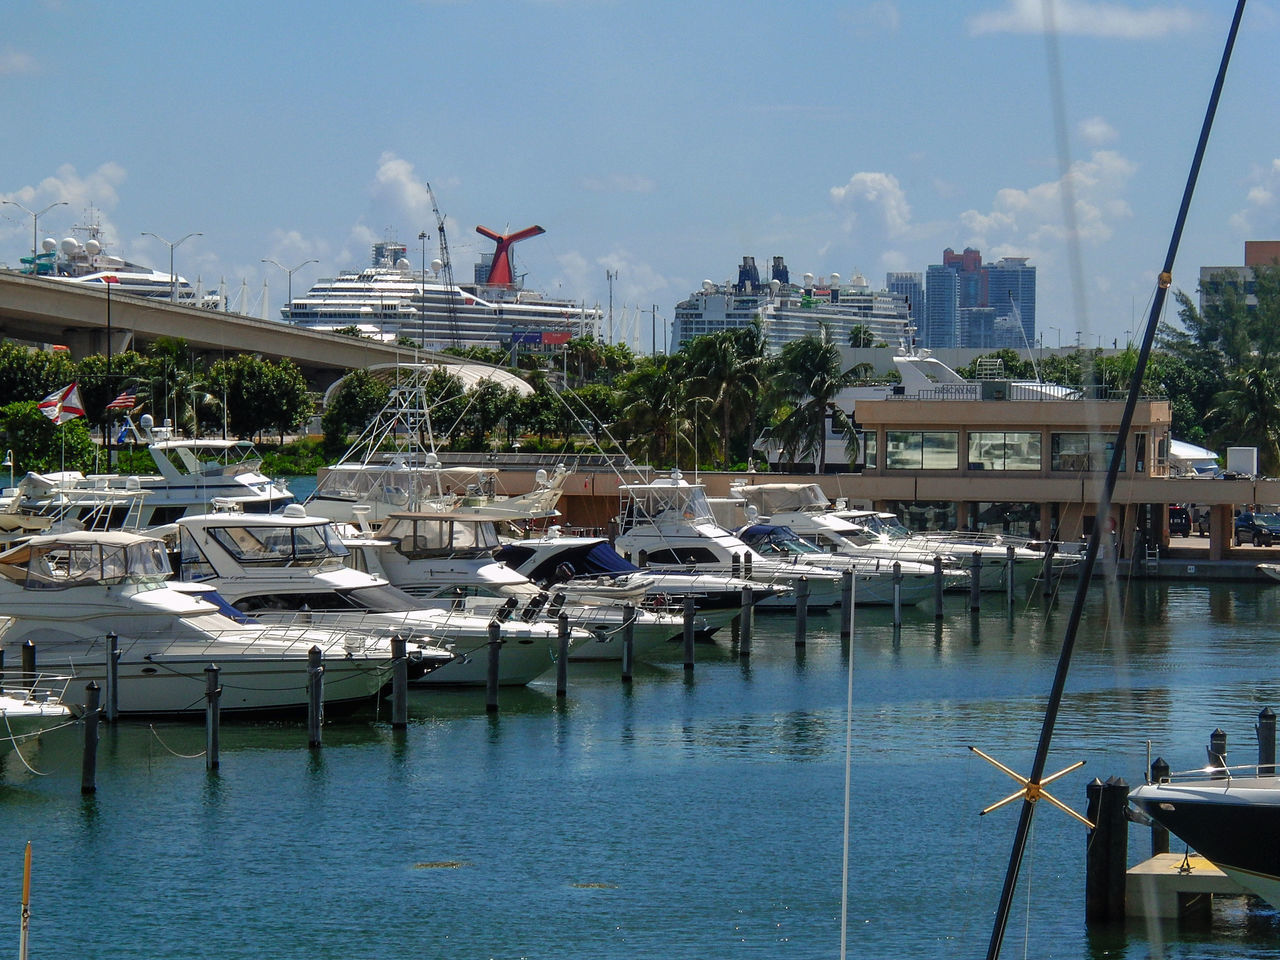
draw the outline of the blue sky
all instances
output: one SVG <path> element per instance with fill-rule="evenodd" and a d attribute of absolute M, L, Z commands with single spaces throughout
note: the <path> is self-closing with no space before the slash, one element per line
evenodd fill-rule
<path fill-rule="evenodd" d="M 294 274 L 294 293 L 318 277 L 365 265 L 374 239 L 401 238 L 420 260 L 419 231 L 431 233 L 426 259 L 436 256 L 428 180 L 445 215 L 456 276 L 467 277 L 485 242 L 473 229 L 542 225 L 548 232 L 515 248 L 529 287 L 604 305 L 612 270 L 615 333 L 649 349 L 648 311 L 656 303 L 660 333 L 675 304 L 706 279 L 728 279 L 743 255 L 785 257 L 793 275 L 863 274 L 879 289 L 887 270 L 923 270 L 947 248 L 978 247 L 985 257 L 1026 256 L 1038 267 L 1038 320 L 1044 343 L 1109 344 L 1143 321 L 1163 258 L 1234 5 L 1226 0 L 1055 0 L 1084 295 L 1072 294 L 1041 0 L 871 0 L 847 3 L 649 2 L 562 0 L 348 3 L 245 0 L 103 3 L 33 0 L 7 18 L 0 45 L 5 149 L 0 150 L 0 196 L 34 209 L 66 199 L 39 221 L 41 236 L 66 237 L 92 204 L 116 253 L 166 268 L 169 249 L 142 232 L 173 239 L 199 231 L 175 251 L 178 273 L 259 298 L 266 278 L 272 317 L 285 299 L 286 274 L 259 261 L 320 261 Z M 1251 0 L 1175 268 L 1175 286 L 1194 291 L 1199 266 L 1241 263 L 1245 239 L 1280 239 L 1280 14 L 1273 0 Z M 0 205 L 0 262 L 13 266 L 30 249 L 31 217 Z"/>

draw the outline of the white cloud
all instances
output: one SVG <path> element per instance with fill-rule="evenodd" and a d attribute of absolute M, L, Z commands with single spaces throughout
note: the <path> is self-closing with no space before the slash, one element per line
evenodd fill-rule
<path fill-rule="evenodd" d="M 616 173 L 600 177 L 590 177 L 582 180 L 582 188 L 592 192 L 617 193 L 652 193 L 656 188 L 655 181 L 641 175 Z"/>
<path fill-rule="evenodd" d="M 1057 33 L 1111 38 L 1148 39 L 1189 32 L 1197 28 L 1199 18 L 1184 7 L 1169 3 L 1147 4 L 1138 8 L 1132 4 L 1099 0 L 1093 3 L 1082 0 L 1057 0 L 1053 7 L 1053 17 Z M 1003 9 L 977 14 L 969 18 L 968 24 L 970 35 L 997 33 L 1045 33 L 1045 7 L 1042 0 L 1007 0 Z"/>
<path fill-rule="evenodd" d="M 1003 242 L 1036 243 L 1066 239 L 1067 231 L 1063 221 L 1063 191 L 1066 177 L 1024 189 L 1007 187 L 997 192 L 992 210 L 984 212 L 972 210 L 961 213 L 960 220 L 971 233 L 966 243 L 989 248 Z M 1069 173 L 1077 231 L 1082 241 L 1101 242 L 1111 238 L 1116 221 L 1132 215 L 1123 193 L 1137 166 L 1117 152 L 1098 150 L 1087 160 L 1074 163 Z"/>
<path fill-rule="evenodd" d="M 867 208 L 882 220 L 890 237 L 900 237 L 910 228 L 911 211 L 904 192 L 896 178 L 891 174 L 876 172 L 858 172 L 853 175 L 847 184 L 830 188 L 830 195 L 836 203 L 850 212 L 849 228 L 857 220 L 860 209 Z"/>
<path fill-rule="evenodd" d="M 127 177 L 123 167 L 109 161 L 85 176 L 79 175 L 73 165 L 65 164 L 37 184 L 24 186 L 10 193 L 0 193 L 0 200 L 12 200 L 37 213 L 51 204 L 64 202 L 66 207 L 56 207 L 40 217 L 38 223 L 42 236 L 51 236 L 55 231 L 65 236 L 70 225 L 84 223 L 88 217 L 94 219 L 101 227 L 103 239 L 113 246 L 120 241 L 119 234 L 106 212 L 114 210 L 119 200 L 117 188 Z M 31 218 L 15 206 L 0 206 L 0 237 L 25 237 L 29 244 L 32 225 Z M 124 253 L 118 246 L 112 252 Z"/>
<path fill-rule="evenodd" d="M 372 190 L 374 198 L 388 201 L 416 222 L 434 222 L 430 192 L 426 181 L 415 177 L 413 164 L 391 152 L 385 152 L 380 156 Z"/>
<path fill-rule="evenodd" d="M 1080 121 L 1078 128 L 1081 138 L 1090 145 L 1099 145 L 1112 142 L 1118 138 L 1118 134 L 1114 127 L 1103 118 L 1099 116 L 1094 116 Z"/>
<path fill-rule="evenodd" d="M 11 75 L 25 75 L 37 73 L 37 64 L 35 58 L 25 52 L 7 48 L 0 51 L 0 76 Z"/>
<path fill-rule="evenodd" d="M 1251 239 L 1263 234 L 1271 234 L 1280 229 L 1280 208 L 1277 204 L 1277 197 L 1280 193 L 1280 158 L 1271 160 L 1269 165 L 1256 168 L 1251 172 L 1245 198 L 1245 207 L 1231 216 L 1228 222 L 1235 231 L 1246 238 Z"/>
<path fill-rule="evenodd" d="M 847 17 L 859 30 L 896 32 L 900 29 L 901 17 L 897 3 L 890 0 L 873 0 L 873 2 L 863 4 L 850 11 Z"/>

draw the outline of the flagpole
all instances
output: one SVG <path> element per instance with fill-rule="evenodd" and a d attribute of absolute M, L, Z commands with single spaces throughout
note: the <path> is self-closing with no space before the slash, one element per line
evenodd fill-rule
<path fill-rule="evenodd" d="M 112 338 L 111 315 L 111 283 L 109 279 L 105 284 L 106 290 L 106 379 L 108 388 L 107 395 L 114 396 L 114 390 L 112 383 Z M 113 423 L 111 413 L 110 410 L 104 428 L 106 447 L 107 472 L 112 473 L 112 441 Z"/>

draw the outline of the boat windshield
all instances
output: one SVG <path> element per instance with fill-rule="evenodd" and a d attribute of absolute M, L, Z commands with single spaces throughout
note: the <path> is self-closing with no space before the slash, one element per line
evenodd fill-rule
<path fill-rule="evenodd" d="M 673 485 L 654 484 L 624 488 L 629 498 L 622 518 L 624 528 L 648 521 L 656 522 L 678 518 L 696 524 L 715 524 L 713 512 L 702 487 L 683 484 Z"/>
<path fill-rule="evenodd" d="M 106 584 L 159 582 L 169 578 L 171 571 L 162 541 L 148 539 L 130 543 L 56 542 L 32 546 L 25 561 L 24 586 L 28 589 L 58 589 L 75 586 Z"/>
<path fill-rule="evenodd" d="M 245 564 L 282 566 L 291 565 L 318 566 L 330 560 L 340 561 L 349 554 L 332 525 L 326 522 L 306 525 L 253 525 L 212 527 L 209 531 L 211 538 L 238 561 Z"/>
<path fill-rule="evenodd" d="M 483 556 L 492 554 L 498 549 L 500 543 L 494 524 L 487 520 L 471 520 L 445 516 L 393 516 L 385 520 L 379 531 L 379 538 L 396 541 L 396 551 L 411 559 L 448 556 Z"/>
<path fill-rule="evenodd" d="M 786 554 L 790 555 L 819 554 L 823 552 L 811 543 L 802 539 L 788 526 L 754 525 L 743 529 L 738 535 L 747 544 L 763 555 Z"/>

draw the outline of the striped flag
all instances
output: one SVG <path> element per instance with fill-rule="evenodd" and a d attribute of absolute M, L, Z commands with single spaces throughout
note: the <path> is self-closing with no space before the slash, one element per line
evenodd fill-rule
<path fill-rule="evenodd" d="M 123 391 L 112 401 L 105 407 L 109 411 L 116 410 L 130 411 L 137 406 L 136 394 L 137 392 L 137 387 L 132 387 Z"/>
<path fill-rule="evenodd" d="M 74 382 L 68 386 L 52 393 L 39 402 L 38 407 L 41 412 L 56 424 L 60 424 L 84 415 L 84 411 L 78 388 L 78 383 Z"/>

